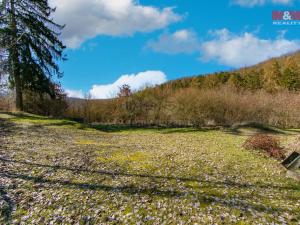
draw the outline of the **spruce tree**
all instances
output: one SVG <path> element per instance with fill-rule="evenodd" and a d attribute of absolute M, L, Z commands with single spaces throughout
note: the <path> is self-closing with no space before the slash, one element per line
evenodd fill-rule
<path fill-rule="evenodd" d="M 292 91 L 296 91 L 300 89 L 300 69 L 293 57 L 288 57 L 285 61 L 285 68 L 283 72 L 281 80 L 282 86 L 283 86 L 287 89 Z"/>
<path fill-rule="evenodd" d="M 9 75 L 9 80 L 12 86 L 15 90 L 16 102 L 16 110 L 23 110 L 23 99 L 22 95 L 25 88 L 35 92 L 51 94 L 53 85 L 52 78 L 54 74 L 60 77 L 62 75 L 56 62 L 58 60 L 64 59 L 63 52 L 66 46 L 58 39 L 63 26 L 56 24 L 50 16 L 56 10 L 50 7 L 47 0 L 2 0 L 0 8 L 0 19 L 1 23 L 0 30 L 0 46 L 5 49 L 7 56 L 7 60 Z"/>

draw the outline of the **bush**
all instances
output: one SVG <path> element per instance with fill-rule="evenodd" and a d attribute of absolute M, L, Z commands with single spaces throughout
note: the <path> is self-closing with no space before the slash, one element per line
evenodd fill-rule
<path fill-rule="evenodd" d="M 215 125 L 216 126 L 231 126 L 235 124 L 246 123 L 255 123 L 284 128 L 296 128 L 300 127 L 300 92 L 292 92 L 284 91 L 276 93 L 268 93 L 263 90 L 250 91 L 246 90 L 240 91 L 230 86 L 225 86 L 213 89 L 203 88 L 186 88 L 177 90 L 156 88 L 145 90 L 134 94 L 129 97 L 105 100 L 91 100 L 88 108 L 82 99 L 77 102 L 70 102 L 67 116 L 72 117 L 83 117 L 87 121 L 91 122 L 125 124 L 138 125 L 187 126 L 202 127 Z"/>
<path fill-rule="evenodd" d="M 171 103 L 173 107 L 171 111 L 172 113 L 172 119 L 175 119 L 175 122 L 181 121 L 186 125 L 190 124 L 196 126 L 206 126 L 207 121 L 214 121 L 216 125 L 223 126 L 231 126 L 236 123 L 251 122 L 280 127 L 284 128 L 299 127 L 300 123 L 299 110 L 300 112 L 300 97 L 299 93 L 285 92 L 274 94 L 270 94 L 263 91 L 257 91 L 253 92 L 249 91 L 237 91 L 229 87 L 221 87 L 218 89 L 194 89 L 196 88 L 183 89 L 174 93 Z"/>
<path fill-rule="evenodd" d="M 24 91 L 23 93 L 24 111 L 26 112 L 47 116 L 60 117 L 64 117 L 67 107 L 66 97 L 64 93 L 61 93 L 57 92 L 55 98 L 51 98 L 49 95 L 45 94 L 38 94 L 34 92 L 28 91 Z"/>
<path fill-rule="evenodd" d="M 244 146 L 246 149 L 251 150 L 258 150 L 263 151 L 269 155 L 269 156 L 280 160 L 285 158 L 285 153 L 284 149 L 280 146 L 280 141 L 276 138 L 272 136 L 263 134 L 257 134 L 250 137 L 245 141 Z"/>

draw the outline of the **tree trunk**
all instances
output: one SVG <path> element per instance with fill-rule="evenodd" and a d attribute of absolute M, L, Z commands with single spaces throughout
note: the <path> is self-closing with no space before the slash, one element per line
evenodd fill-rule
<path fill-rule="evenodd" d="M 12 33 L 12 43 L 10 51 L 12 68 L 11 70 L 12 74 L 11 74 L 14 80 L 15 90 L 15 102 L 16 110 L 18 111 L 22 111 L 23 109 L 23 104 L 22 87 L 19 58 L 18 47 L 17 42 L 18 38 L 17 29 L 17 24 L 15 16 L 15 7 L 14 0 L 10 0 L 11 15 L 10 20 L 10 26 Z"/>
<path fill-rule="evenodd" d="M 23 95 L 21 81 L 19 72 L 19 68 L 15 73 L 14 71 L 15 88 L 15 94 L 16 100 L 15 98 L 16 106 L 16 110 L 19 111 L 23 111 Z"/>

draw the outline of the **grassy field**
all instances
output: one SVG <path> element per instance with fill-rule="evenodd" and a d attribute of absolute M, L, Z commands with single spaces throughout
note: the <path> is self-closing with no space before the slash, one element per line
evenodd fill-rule
<path fill-rule="evenodd" d="M 91 128 L 78 123 L 66 120 L 57 120 L 26 114 L 19 115 L 0 113 L 0 224 L 196 224 L 300 224 L 300 183 L 285 177 L 285 171 L 276 160 L 268 158 L 260 153 L 243 149 L 242 145 L 249 133 L 261 132 L 257 129 L 216 130 L 176 129 L 132 129 L 124 127 L 116 127 L 100 126 Z M 285 145 L 295 138 L 297 131 L 280 131 L 276 133 Z"/>

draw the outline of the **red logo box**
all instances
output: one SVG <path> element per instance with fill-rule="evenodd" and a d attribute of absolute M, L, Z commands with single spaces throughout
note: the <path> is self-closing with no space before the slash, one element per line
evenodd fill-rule
<path fill-rule="evenodd" d="M 298 11 L 290 11 L 286 10 L 288 11 L 273 11 L 272 14 L 272 19 L 275 20 L 300 20 L 300 13 L 299 9 Z"/>

